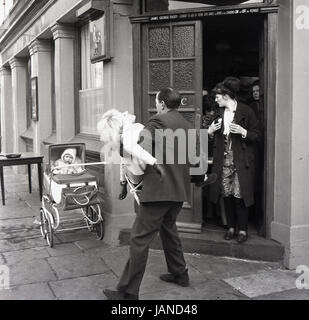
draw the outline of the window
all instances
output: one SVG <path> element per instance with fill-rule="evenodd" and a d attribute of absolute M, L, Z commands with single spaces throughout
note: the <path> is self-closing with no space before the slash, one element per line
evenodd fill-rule
<path fill-rule="evenodd" d="M 79 124 L 80 133 L 87 134 L 97 135 L 97 124 L 99 117 L 103 112 L 103 99 L 104 95 L 103 86 L 103 61 L 95 63 L 91 63 L 90 40 L 90 23 L 82 25 L 80 33 L 81 37 L 80 41 L 81 45 L 81 87 L 79 92 L 79 96 L 80 126 Z"/>

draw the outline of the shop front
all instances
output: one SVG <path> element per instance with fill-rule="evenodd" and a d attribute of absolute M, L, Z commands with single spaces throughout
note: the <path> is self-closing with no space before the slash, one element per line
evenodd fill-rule
<path fill-rule="evenodd" d="M 100 162 L 101 144 L 97 130 L 97 124 L 102 114 L 112 108 L 133 113 L 132 29 L 129 18 L 133 13 L 133 0 L 120 0 L 116 2 L 105 0 L 52 0 L 36 1 L 12 1 L 12 6 L 8 9 L 0 30 L 0 93 L 2 153 L 34 152 L 44 156 L 44 162 L 48 163 L 48 148 L 51 144 L 66 143 L 85 143 L 87 162 Z M 129 198 L 122 202 L 118 201 L 119 185 L 119 165 L 96 166 L 93 173 L 97 176 L 102 196 L 106 226 L 105 241 L 112 244 L 118 243 L 119 229 L 131 225 L 134 217 L 133 199 Z"/>
<path fill-rule="evenodd" d="M 285 208 L 281 212 L 282 202 L 292 198 L 282 198 L 282 189 L 278 188 L 278 182 L 284 180 L 282 171 L 278 170 L 284 163 L 278 157 L 284 152 L 281 144 L 290 140 L 289 132 L 282 132 L 283 115 L 282 108 L 293 113 L 292 106 L 283 101 L 280 92 L 293 94 L 294 86 L 286 83 L 279 75 L 286 73 L 283 56 L 292 45 L 289 35 L 295 31 L 291 25 L 297 8 L 286 1 L 146 1 L 140 1 L 139 14 L 131 17 L 133 29 L 134 100 L 135 112 L 138 116 L 138 120 L 144 123 L 155 111 L 155 94 L 161 87 L 172 86 L 181 92 L 182 99 L 181 114 L 199 130 L 202 126 L 202 121 L 205 110 L 203 103 L 203 93 L 211 91 L 215 84 L 228 76 L 238 76 L 242 82 L 242 98 L 248 100 L 250 93 L 250 85 L 258 83 L 260 90 L 260 113 L 263 135 L 261 157 L 255 207 L 250 209 L 252 218 L 250 226 L 251 233 L 269 240 L 276 240 L 285 246 L 285 265 L 294 266 L 298 258 L 291 256 L 289 235 L 281 229 L 283 225 L 279 221 L 284 217 L 298 214 Z M 192 187 L 193 193 L 191 204 L 185 204 L 178 222 L 179 230 L 189 233 L 204 233 L 224 227 L 224 207 L 219 203 L 214 207 L 207 201 L 207 192 Z M 284 164 L 285 173 L 291 170 L 291 162 Z M 288 26 L 287 13 L 291 19 Z M 289 190 L 290 186 L 285 182 L 285 187 Z M 294 59 L 290 56 L 285 58 Z"/>

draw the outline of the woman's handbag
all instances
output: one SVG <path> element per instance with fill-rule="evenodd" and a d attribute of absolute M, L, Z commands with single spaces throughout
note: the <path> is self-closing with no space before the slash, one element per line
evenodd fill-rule
<path fill-rule="evenodd" d="M 99 203 L 98 196 L 98 191 L 96 187 L 97 186 L 89 185 L 83 185 L 85 186 L 73 187 L 68 187 L 63 189 L 62 191 L 63 201 L 64 205 L 63 210 L 69 210 L 77 208 L 89 206 L 90 205 Z"/>

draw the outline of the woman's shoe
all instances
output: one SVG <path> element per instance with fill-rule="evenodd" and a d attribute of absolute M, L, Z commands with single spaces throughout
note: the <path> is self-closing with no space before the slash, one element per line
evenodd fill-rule
<path fill-rule="evenodd" d="M 228 230 L 225 234 L 224 239 L 228 241 L 232 240 L 234 236 L 234 231 Z"/>
<path fill-rule="evenodd" d="M 237 237 L 237 242 L 240 244 L 245 242 L 246 240 L 247 242 L 247 234 L 239 233 Z"/>

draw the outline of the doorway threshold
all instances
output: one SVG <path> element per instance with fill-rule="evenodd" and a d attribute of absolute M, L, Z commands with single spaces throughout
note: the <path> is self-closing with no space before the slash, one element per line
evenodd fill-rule
<path fill-rule="evenodd" d="M 187 233 L 179 232 L 184 252 L 187 253 L 203 254 L 216 256 L 231 257 L 241 259 L 261 261 L 278 262 L 283 261 L 284 251 L 284 247 L 279 243 L 273 240 L 266 239 L 255 234 L 249 234 L 248 240 L 242 244 L 238 244 L 236 240 L 228 241 L 223 239 L 225 231 L 223 230 L 213 230 L 211 229 L 207 230 L 203 229 L 203 233 L 198 234 L 192 233 Z M 131 229 L 122 229 L 119 236 L 120 245 L 129 245 Z M 162 250 L 161 242 L 159 236 L 156 237 L 150 246 L 151 249 Z"/>

